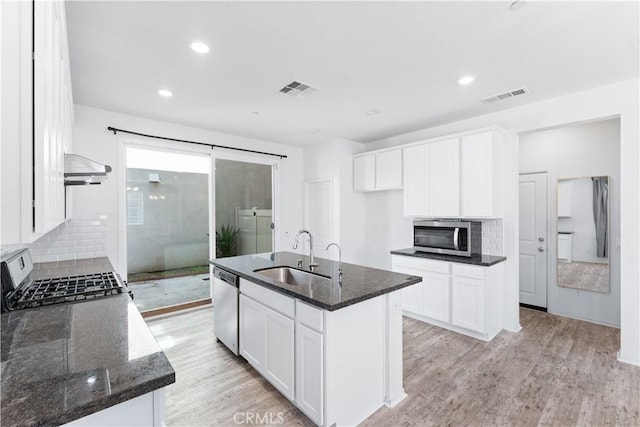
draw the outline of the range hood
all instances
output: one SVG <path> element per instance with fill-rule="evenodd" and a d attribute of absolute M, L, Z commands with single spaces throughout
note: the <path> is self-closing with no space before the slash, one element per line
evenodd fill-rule
<path fill-rule="evenodd" d="M 107 178 L 107 174 L 112 171 L 111 167 L 91 160 L 79 155 L 65 153 L 64 157 L 65 163 L 64 173 L 65 181 L 65 185 L 81 185 L 100 184 Z"/>

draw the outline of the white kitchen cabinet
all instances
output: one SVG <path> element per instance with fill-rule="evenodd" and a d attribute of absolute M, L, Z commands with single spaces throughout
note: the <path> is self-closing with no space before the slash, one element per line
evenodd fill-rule
<path fill-rule="evenodd" d="M 557 256 L 559 261 L 564 262 L 572 262 L 572 234 L 568 233 L 558 233 L 558 252 Z"/>
<path fill-rule="evenodd" d="M 404 162 L 403 174 L 404 190 L 404 215 L 409 216 L 434 216 L 449 217 L 458 216 L 459 212 L 459 140 L 456 138 L 408 147 L 403 150 Z"/>
<path fill-rule="evenodd" d="M 3 243 L 30 243 L 59 225 L 69 216 L 64 183 L 64 152 L 71 149 L 73 118 L 73 106 L 69 66 L 64 1 L 58 1 L 18 2 L 14 4 L 3 4 L 1 41 L 2 45 L 2 139 L 3 143 L 2 172 L 3 191 L 2 220 Z"/>
<path fill-rule="evenodd" d="M 285 396 L 293 401 L 294 395 L 294 340 L 293 299 L 270 291 L 260 286 L 241 279 L 240 284 L 240 354 Z"/>
<path fill-rule="evenodd" d="M 240 355 L 313 421 L 319 425 L 357 425 L 383 405 L 392 407 L 405 397 L 402 378 L 402 319 L 400 291 L 389 293 L 332 311 L 324 310 L 241 278 L 240 283 Z"/>
<path fill-rule="evenodd" d="M 428 180 L 429 204 L 428 215 L 433 216 L 441 216 L 450 217 L 459 215 L 459 140 L 458 138 L 435 142 L 429 144 L 428 165 L 429 176 Z"/>
<path fill-rule="evenodd" d="M 401 273 L 422 276 L 423 282 L 403 289 L 403 313 L 407 316 L 486 341 L 491 340 L 502 328 L 501 307 L 502 301 L 503 267 L 502 263 L 487 267 L 398 255 L 392 255 L 393 270 Z"/>
<path fill-rule="evenodd" d="M 375 190 L 375 173 L 376 169 L 375 160 L 375 154 L 360 156 L 354 158 L 354 191 L 371 191 Z"/>
<path fill-rule="evenodd" d="M 484 310 L 485 306 L 484 301 L 484 281 L 472 278 L 453 276 L 452 289 L 452 316 L 451 323 L 455 326 L 457 326 L 478 332 L 484 332 Z"/>
<path fill-rule="evenodd" d="M 324 338 L 322 333 L 314 330 L 299 322 L 296 325 L 295 343 L 296 347 L 296 390 L 295 402 L 302 411 L 318 425 L 322 425 L 323 417 L 323 392 L 324 394 L 323 381 L 324 375 L 323 344 Z"/>
<path fill-rule="evenodd" d="M 262 373 L 265 371 L 266 355 L 266 333 L 265 326 L 266 318 L 265 307 L 247 296 L 240 294 L 240 317 L 239 321 L 240 347 L 240 354 L 257 370 Z"/>
<path fill-rule="evenodd" d="M 375 186 L 376 190 L 398 189 L 402 187 L 402 151 L 398 149 L 399 150 L 386 151 L 375 154 Z"/>
<path fill-rule="evenodd" d="M 353 161 L 354 169 L 354 191 L 375 191 L 397 189 L 402 188 L 402 150 L 396 149 L 355 156 Z"/>
<path fill-rule="evenodd" d="M 404 207 L 404 214 L 407 216 L 417 216 L 426 215 L 428 211 L 428 198 L 427 183 L 429 179 L 428 160 L 428 144 L 424 144 L 403 148 L 403 177 L 404 189 L 403 193 Z"/>
<path fill-rule="evenodd" d="M 265 308 L 265 331 L 266 353 L 265 374 L 268 380 L 286 397 L 292 401 L 294 398 L 294 320 L 266 307 Z"/>
<path fill-rule="evenodd" d="M 571 201 L 572 203 L 572 192 L 573 180 L 567 180 L 563 181 L 558 181 L 557 188 L 557 217 L 572 217 Z"/>
<path fill-rule="evenodd" d="M 421 308 L 419 312 L 425 316 L 448 323 L 450 316 L 449 308 L 450 290 L 450 283 L 451 279 L 449 274 L 429 272 L 422 272 L 423 281 L 421 286 L 422 290 L 421 300 L 422 304 Z"/>
<path fill-rule="evenodd" d="M 412 217 L 459 217 L 468 218 L 501 217 L 503 212 L 502 169 L 502 135 L 496 128 L 481 132 L 411 144 L 403 148 L 403 169 L 404 215 Z"/>
<path fill-rule="evenodd" d="M 461 216 L 474 218 L 483 217 L 502 217 L 502 186 L 501 171 L 502 137 L 497 131 L 487 131 L 481 133 L 463 136 L 461 140 L 460 151 L 460 190 Z"/>

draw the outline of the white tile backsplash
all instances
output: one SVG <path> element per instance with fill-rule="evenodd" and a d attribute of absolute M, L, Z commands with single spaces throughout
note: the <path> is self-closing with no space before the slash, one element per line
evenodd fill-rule
<path fill-rule="evenodd" d="M 486 255 L 503 256 L 504 252 L 503 235 L 503 219 L 492 219 L 490 220 L 482 220 L 482 252 Z"/>
<path fill-rule="evenodd" d="M 64 223 L 31 244 L 27 245 L 7 245 L 0 248 L 1 255 L 23 247 L 29 247 L 34 263 L 72 260 L 107 256 L 108 241 L 107 234 L 108 218 L 104 215 L 79 215 Z"/>

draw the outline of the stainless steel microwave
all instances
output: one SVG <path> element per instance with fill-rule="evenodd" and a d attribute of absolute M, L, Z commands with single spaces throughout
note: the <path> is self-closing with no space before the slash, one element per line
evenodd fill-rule
<path fill-rule="evenodd" d="M 425 252 L 470 257 L 474 255 L 478 255 L 482 253 L 482 223 L 478 221 L 438 220 L 415 220 L 413 224 L 413 250 L 420 252 Z"/>

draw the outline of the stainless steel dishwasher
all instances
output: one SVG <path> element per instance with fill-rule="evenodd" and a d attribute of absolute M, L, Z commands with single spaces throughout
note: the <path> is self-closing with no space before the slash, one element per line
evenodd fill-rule
<path fill-rule="evenodd" d="M 239 337 L 238 333 L 239 317 L 239 283 L 238 276 L 234 274 L 216 267 L 214 270 L 213 289 L 214 321 L 214 330 L 216 338 L 230 349 L 235 355 L 239 355 Z"/>

